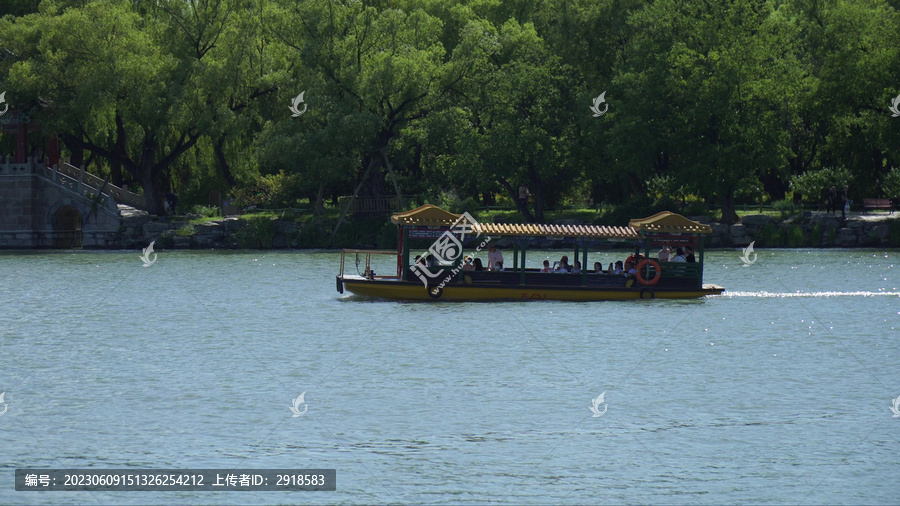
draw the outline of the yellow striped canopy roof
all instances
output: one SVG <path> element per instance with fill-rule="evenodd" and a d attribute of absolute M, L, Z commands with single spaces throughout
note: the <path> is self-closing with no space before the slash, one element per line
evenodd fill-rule
<path fill-rule="evenodd" d="M 708 234 L 712 232 L 711 227 L 689 219 L 675 213 L 664 211 L 647 218 L 630 220 L 629 226 L 539 224 L 479 223 L 476 226 L 481 232 L 491 236 L 523 236 L 610 239 L 637 239 L 640 232 Z M 450 227 L 463 215 L 451 213 L 439 207 L 429 204 L 409 211 L 392 215 L 392 222 L 399 225 L 410 226 L 431 226 Z"/>

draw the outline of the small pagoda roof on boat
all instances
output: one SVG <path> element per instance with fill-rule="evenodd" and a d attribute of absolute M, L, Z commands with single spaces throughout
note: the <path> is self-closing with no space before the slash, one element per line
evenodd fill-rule
<path fill-rule="evenodd" d="M 689 298 L 722 293 L 723 287 L 703 283 L 704 236 L 712 232 L 710 227 L 672 212 L 661 212 L 647 218 L 630 220 L 627 226 L 586 225 L 582 224 L 479 223 L 466 213 L 455 214 L 433 205 L 425 205 L 412 210 L 392 215 L 391 221 L 399 227 L 397 251 L 343 250 L 337 284 L 340 294 L 346 289 L 360 295 L 397 299 L 488 300 L 520 299 L 595 300 L 642 298 Z M 557 269 L 549 273 L 525 257 L 529 247 L 544 240 L 568 239 L 574 247 L 572 258 L 579 261 L 582 270 L 575 272 Z M 602 256 L 604 261 L 589 262 L 589 249 L 599 242 L 630 243 L 635 246 L 634 253 L 624 262 L 626 267 L 633 258 L 631 274 L 603 266 L 615 253 L 590 253 Z M 463 263 L 463 255 L 468 250 L 473 257 L 502 237 L 511 248 L 511 256 L 499 269 L 491 265 L 482 270 Z M 372 255 L 396 255 L 396 274 L 374 274 Z M 365 256 L 364 272 L 344 275 L 345 255 L 355 253 L 357 271 L 360 267 L 360 254 Z M 690 260 L 664 258 L 661 251 L 670 247 L 697 252 L 696 260 L 690 254 Z M 661 249 L 658 258 L 652 255 L 657 248 Z"/>
<path fill-rule="evenodd" d="M 684 233 L 705 234 L 712 234 L 711 226 L 693 221 L 683 216 L 667 211 L 663 211 L 647 218 L 630 220 L 629 224 L 631 228 L 638 232 L 648 232 L 678 234 Z"/>

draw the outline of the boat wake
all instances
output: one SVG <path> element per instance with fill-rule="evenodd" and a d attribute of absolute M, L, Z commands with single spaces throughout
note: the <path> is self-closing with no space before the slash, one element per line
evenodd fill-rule
<path fill-rule="evenodd" d="M 775 298 L 804 297 L 817 298 L 842 297 L 851 296 L 864 297 L 889 296 L 900 297 L 900 292 L 882 292 L 860 291 L 847 292 L 837 291 L 801 292 L 787 292 L 783 293 L 762 291 L 727 291 L 717 297 L 742 297 Z"/>

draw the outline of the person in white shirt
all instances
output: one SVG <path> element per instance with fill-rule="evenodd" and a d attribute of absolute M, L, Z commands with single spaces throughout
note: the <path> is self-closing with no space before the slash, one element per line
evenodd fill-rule
<path fill-rule="evenodd" d="M 543 267 L 540 271 L 540 272 L 545 273 L 552 273 L 553 271 L 550 266 L 549 260 L 545 259 L 543 262 Z"/>
<path fill-rule="evenodd" d="M 686 262 L 686 259 L 683 252 L 682 248 L 677 248 L 675 257 L 670 260 L 673 262 Z"/>
<path fill-rule="evenodd" d="M 498 268 L 498 264 L 502 267 L 503 258 L 502 254 L 497 247 L 493 244 L 489 245 L 488 260 L 488 270 L 494 270 Z"/>
<path fill-rule="evenodd" d="M 659 250 L 658 255 L 658 261 L 661 262 L 668 262 L 670 259 L 670 249 L 668 246 L 664 246 Z"/>
<path fill-rule="evenodd" d="M 581 267 L 580 262 L 576 260 L 574 263 L 573 268 L 570 272 L 573 274 L 580 274 L 581 272 Z"/>

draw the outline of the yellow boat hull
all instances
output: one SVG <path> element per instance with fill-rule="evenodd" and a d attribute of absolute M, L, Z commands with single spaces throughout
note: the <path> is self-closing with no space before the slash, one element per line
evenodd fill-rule
<path fill-rule="evenodd" d="M 421 284 L 392 280 L 377 280 L 339 278 L 337 283 L 342 284 L 344 290 L 362 296 L 402 300 L 465 301 L 510 300 L 541 300 L 586 301 L 640 299 L 660 298 L 669 299 L 685 299 L 722 294 L 725 288 L 715 285 L 705 283 L 701 289 L 653 289 L 653 287 L 631 287 L 625 288 L 522 286 L 485 286 L 461 284 L 450 284 L 444 287 L 436 297 Z"/>

